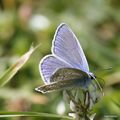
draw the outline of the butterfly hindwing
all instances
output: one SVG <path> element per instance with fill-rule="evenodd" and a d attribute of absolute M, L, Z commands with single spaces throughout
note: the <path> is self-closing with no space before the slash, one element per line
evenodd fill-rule
<path fill-rule="evenodd" d="M 47 84 L 51 83 L 50 82 L 50 78 L 54 73 L 55 71 L 61 68 L 70 67 L 72 66 L 68 64 L 56 57 L 52 55 L 48 55 L 42 59 L 39 65 L 40 74 L 41 74 L 43 81 Z"/>
<path fill-rule="evenodd" d="M 78 69 L 72 68 L 61 68 L 57 70 L 50 78 L 50 82 L 60 81 L 64 80 L 68 80 L 73 79 L 74 80 L 75 79 L 79 79 L 81 81 L 88 78 L 88 77 L 87 73 L 84 72 Z"/>

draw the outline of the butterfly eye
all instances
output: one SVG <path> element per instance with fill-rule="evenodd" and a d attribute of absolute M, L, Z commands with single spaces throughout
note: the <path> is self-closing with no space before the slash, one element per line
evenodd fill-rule
<path fill-rule="evenodd" d="M 90 79 L 92 79 L 92 80 L 96 78 L 96 76 L 92 73 L 90 73 Z"/>
<path fill-rule="evenodd" d="M 93 80 L 95 78 L 93 76 L 89 76 L 91 77 L 89 78 Z"/>

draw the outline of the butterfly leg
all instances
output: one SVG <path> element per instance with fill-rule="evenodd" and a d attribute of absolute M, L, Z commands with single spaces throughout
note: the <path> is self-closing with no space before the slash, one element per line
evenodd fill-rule
<path fill-rule="evenodd" d="M 90 97 L 91 99 L 93 104 L 97 103 L 97 97 L 95 99 L 94 96 L 97 96 L 97 92 L 96 93 L 97 88 L 96 84 L 92 82 L 91 83 L 92 87 L 93 85 L 93 89 L 90 93 L 89 91 Z"/>
<path fill-rule="evenodd" d="M 93 87 L 93 91 L 91 92 L 95 92 L 97 89 L 97 87 L 95 83 L 91 82 L 91 83 Z"/>
<path fill-rule="evenodd" d="M 86 111 L 90 106 L 90 95 L 89 90 L 85 90 L 84 92 L 83 90 L 84 98 L 84 104 Z"/>

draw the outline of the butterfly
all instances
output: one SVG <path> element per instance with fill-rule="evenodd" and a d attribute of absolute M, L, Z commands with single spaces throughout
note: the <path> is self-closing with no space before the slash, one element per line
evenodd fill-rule
<path fill-rule="evenodd" d="M 89 66 L 82 48 L 77 38 L 70 28 L 69 27 L 69 26 L 64 23 L 63 23 L 59 25 L 55 33 L 54 38 L 52 42 L 52 46 L 51 50 L 52 54 L 48 55 L 47 55 L 40 61 L 39 68 L 40 73 L 45 84 L 34 89 L 39 92 L 45 93 L 58 90 L 64 90 L 80 87 L 84 89 L 88 87 L 92 80 L 96 78 L 94 74 L 93 73 L 89 71 Z"/>

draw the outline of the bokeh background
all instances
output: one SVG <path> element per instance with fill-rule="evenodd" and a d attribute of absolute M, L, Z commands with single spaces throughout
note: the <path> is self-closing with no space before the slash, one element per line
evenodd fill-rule
<path fill-rule="evenodd" d="M 24 54 L 29 49 L 32 44 L 36 45 L 41 44 L 39 48 L 32 55 L 29 60 L 19 72 L 14 76 L 10 82 L 0 89 L 0 111 L 33 111 L 49 113 L 61 114 L 67 115 L 69 112 L 69 105 L 64 101 L 62 96 L 62 92 L 55 92 L 44 95 L 34 91 L 34 88 L 40 85 L 44 84 L 39 73 L 38 65 L 41 58 L 47 54 L 50 54 L 51 44 L 55 31 L 58 25 L 62 22 L 64 22 L 69 25 L 76 35 L 80 41 L 85 53 L 90 66 L 90 70 L 95 73 L 101 78 L 105 79 L 105 85 L 104 89 L 105 95 L 95 107 L 96 114 L 96 120 L 120 120 L 120 102 L 120 1 L 118 0 L 58 0 L 0 0 L 0 74 L 3 74 L 7 68 L 8 68 L 18 60 L 20 56 Z M 17 117 L 15 118 L 0 118 L 0 119 L 5 120 L 35 120 L 40 119 L 35 117 Z M 107 70 L 102 70 L 110 67 L 113 69 Z"/>

